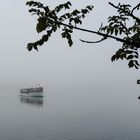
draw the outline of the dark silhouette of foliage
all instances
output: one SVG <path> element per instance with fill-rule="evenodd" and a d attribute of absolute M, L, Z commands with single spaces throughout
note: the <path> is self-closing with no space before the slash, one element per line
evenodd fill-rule
<path fill-rule="evenodd" d="M 88 6 L 84 9 L 78 10 L 77 9 L 73 11 L 70 13 L 66 13 L 62 15 L 59 15 L 59 12 L 66 9 L 70 9 L 71 5 L 71 3 L 69 2 L 64 3 L 57 6 L 52 10 L 50 10 L 48 6 L 44 6 L 42 3 L 33 1 L 30 1 L 25 4 L 28 5 L 31 7 L 32 7 L 29 11 L 29 12 L 38 16 L 36 28 L 36 31 L 39 33 L 44 31 L 46 32 L 42 37 L 41 39 L 33 43 L 29 43 L 27 47 L 29 51 L 33 48 L 37 50 L 38 50 L 38 46 L 40 46 L 44 44 L 44 42 L 48 41 L 49 37 L 51 37 L 52 33 L 56 32 L 59 28 L 60 30 L 61 25 L 63 25 L 62 32 L 62 38 L 66 38 L 68 41 L 69 46 L 72 46 L 73 42 L 71 36 L 71 35 L 73 31 L 73 27 L 75 27 L 79 24 L 82 24 L 82 19 L 86 17 L 84 16 L 91 11 L 93 7 L 94 6 Z M 65 26 L 62 22 L 66 22 L 69 26 Z"/>
<path fill-rule="evenodd" d="M 53 33 L 60 29 L 62 30 L 62 38 L 66 38 L 70 47 L 73 45 L 73 41 L 71 35 L 72 34 L 74 29 L 86 32 L 92 33 L 98 35 L 102 37 L 100 40 L 95 41 L 91 41 L 81 40 L 82 42 L 89 43 L 98 43 L 103 41 L 109 38 L 114 39 L 122 43 L 122 47 L 118 49 L 118 51 L 112 56 L 111 60 L 113 61 L 121 59 L 122 60 L 126 59 L 128 61 L 128 65 L 130 68 L 134 66 L 137 70 L 139 66 L 138 60 L 139 56 L 140 40 L 140 18 L 136 16 L 135 12 L 139 11 L 140 5 L 140 3 L 133 7 L 131 5 L 127 4 L 120 4 L 120 2 L 117 6 L 112 3 L 109 2 L 109 6 L 110 5 L 116 9 L 118 13 L 118 15 L 110 16 L 108 19 L 108 25 L 104 26 L 101 23 L 101 27 L 96 31 L 86 29 L 82 28 L 79 28 L 78 25 L 82 24 L 82 22 L 85 17 L 89 12 L 93 10 L 93 6 L 92 5 L 86 6 L 86 8 L 80 10 L 76 9 L 71 12 L 70 12 L 65 13 L 60 11 L 67 9 L 67 11 L 71 8 L 72 4 L 69 2 L 64 3 L 57 6 L 53 9 L 51 10 L 48 6 L 44 6 L 41 2 L 31 1 L 29 1 L 25 4 L 30 7 L 29 12 L 38 16 L 36 28 L 36 31 L 39 33 L 43 32 L 44 34 L 41 39 L 33 43 L 28 43 L 27 47 L 29 51 L 31 51 L 33 47 L 34 49 L 38 50 L 38 46 L 40 46 L 47 42 Z"/>

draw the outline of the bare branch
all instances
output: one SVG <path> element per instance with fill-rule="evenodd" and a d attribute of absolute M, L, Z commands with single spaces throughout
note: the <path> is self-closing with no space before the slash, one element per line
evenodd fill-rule
<path fill-rule="evenodd" d="M 101 23 L 101 25 L 98 31 L 99 32 L 100 32 L 103 26 L 103 23 Z"/>
<path fill-rule="evenodd" d="M 140 7 L 140 3 L 138 4 L 132 9 L 131 13 L 132 15 L 134 11 L 139 7 Z"/>
<path fill-rule="evenodd" d="M 78 39 L 82 42 L 87 43 L 99 43 L 107 39 L 107 37 L 105 37 L 101 39 L 96 41 L 88 41 L 80 39 Z"/>
<path fill-rule="evenodd" d="M 118 7 L 113 4 L 114 3 L 109 2 L 110 5 L 115 8 L 118 9 Z"/>

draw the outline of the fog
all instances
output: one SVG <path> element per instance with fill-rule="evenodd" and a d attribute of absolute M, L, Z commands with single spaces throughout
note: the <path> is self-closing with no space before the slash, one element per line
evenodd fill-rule
<path fill-rule="evenodd" d="M 6 89 L 8 88 L 35 85 L 39 83 L 44 86 L 52 88 L 57 87 L 62 88 L 66 88 L 70 86 L 90 86 L 95 85 L 102 86 L 106 86 L 110 87 L 112 82 L 117 84 L 115 85 L 122 85 L 120 86 L 130 85 L 129 89 L 135 87 L 136 81 L 139 77 L 139 70 L 129 69 L 126 62 L 120 61 L 112 63 L 110 58 L 121 45 L 121 44 L 115 41 L 110 39 L 107 41 L 97 44 L 88 44 L 80 42 L 79 39 L 92 40 L 96 40 L 100 38 L 95 35 L 78 31 L 75 31 L 72 37 L 74 42 L 73 46 L 69 48 L 66 40 L 61 38 L 59 31 L 51 37 L 49 41 L 39 48 L 39 52 L 33 50 L 30 52 L 26 49 L 27 43 L 35 41 L 41 37 L 35 30 L 36 22 L 36 16 L 31 16 L 28 10 L 29 8 L 25 5 L 27 1 L 11 0 L 6 0 L 1 2 L 0 9 L 0 14 L 1 20 L 0 24 L 1 30 L 0 35 L 1 39 L 0 40 L 1 44 L 0 49 L 0 63 L 1 67 L 0 76 L 0 87 Z M 93 30 L 98 30 L 102 22 L 107 23 L 107 17 L 116 13 L 116 10 L 109 5 L 107 0 L 97 1 L 98 0 L 77 1 L 71 0 L 74 8 L 80 8 L 84 7 L 89 4 L 94 5 L 94 9 L 91 13 L 87 15 L 81 27 Z M 64 0 L 56 0 L 58 1 L 50 0 L 44 0 L 40 1 L 51 6 L 52 7 L 64 2 Z M 119 2 L 128 3 L 135 5 L 140 1 L 137 0 L 133 1 L 127 0 L 111 0 L 115 5 Z"/>

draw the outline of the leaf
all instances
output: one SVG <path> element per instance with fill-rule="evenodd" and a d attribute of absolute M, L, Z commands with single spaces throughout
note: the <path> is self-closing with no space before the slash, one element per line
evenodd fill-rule
<path fill-rule="evenodd" d="M 38 50 L 37 46 L 34 46 L 34 49 L 38 51 Z"/>
<path fill-rule="evenodd" d="M 80 10 L 79 12 L 76 8 L 71 14 L 74 16 L 77 16 L 80 12 Z"/>
<path fill-rule="evenodd" d="M 43 8 L 43 4 L 40 2 L 33 1 L 29 1 L 25 3 L 27 4 L 25 5 L 31 6 L 29 7 L 34 6 L 35 7 L 36 6 L 38 8 Z"/>
<path fill-rule="evenodd" d="M 82 24 L 82 22 L 77 16 L 74 20 L 75 24 L 80 24 L 78 23 Z"/>
<path fill-rule="evenodd" d="M 111 28 L 110 33 L 112 35 L 114 31 L 114 28 Z"/>
<path fill-rule="evenodd" d="M 114 60 L 115 62 L 116 56 L 116 55 L 113 55 L 111 58 L 112 63 Z"/>
<path fill-rule="evenodd" d="M 42 38 L 43 41 L 48 41 L 48 37 L 49 39 L 48 35 L 43 35 Z"/>
<path fill-rule="evenodd" d="M 139 55 L 137 51 L 133 52 L 139 57 Z"/>
<path fill-rule="evenodd" d="M 126 59 L 128 60 L 133 59 L 134 56 L 133 55 L 129 55 Z"/>
<path fill-rule="evenodd" d="M 118 33 L 118 29 L 115 29 L 115 34 L 117 37 Z"/>
<path fill-rule="evenodd" d="M 53 27 L 52 25 L 52 29 L 55 33 L 57 29 L 57 26 L 55 24 Z"/>
<path fill-rule="evenodd" d="M 69 1 L 68 0 L 67 5 L 72 6 L 71 2 Z"/>
<path fill-rule="evenodd" d="M 31 51 L 33 47 L 33 43 L 28 43 L 27 46 L 28 51 Z"/>
<path fill-rule="evenodd" d="M 130 50 L 128 50 L 124 51 L 128 54 L 132 54 L 134 52 Z"/>
<path fill-rule="evenodd" d="M 138 66 L 135 65 L 135 68 L 138 69 Z"/>
<path fill-rule="evenodd" d="M 72 42 L 71 36 L 68 40 L 68 43 L 70 47 L 73 45 L 73 40 Z"/>
<path fill-rule="evenodd" d="M 134 55 L 134 56 L 137 60 L 139 57 L 138 55 Z"/>
<path fill-rule="evenodd" d="M 44 41 L 42 39 L 37 42 L 39 44 L 37 45 L 41 45 L 39 46 L 43 45 Z"/>
<path fill-rule="evenodd" d="M 138 66 L 140 66 L 140 65 L 137 60 L 134 60 L 135 64 Z"/>
<path fill-rule="evenodd" d="M 123 29 L 121 28 L 119 28 L 119 34 L 121 35 L 123 31 Z"/>
<path fill-rule="evenodd" d="M 90 12 L 86 9 L 82 9 L 81 12 L 84 14 L 86 14 Z"/>
<path fill-rule="evenodd" d="M 47 33 L 48 36 L 51 36 L 52 32 L 52 30 L 48 30 Z"/>
<path fill-rule="evenodd" d="M 44 18 L 39 18 L 38 21 L 38 23 L 36 27 L 37 32 L 39 33 L 46 29 L 47 24 L 46 23 L 46 19 Z"/>
<path fill-rule="evenodd" d="M 107 34 L 109 34 L 111 30 L 110 28 L 107 28 Z"/>
<path fill-rule="evenodd" d="M 63 31 L 62 34 L 61 32 L 62 38 L 66 38 L 70 47 L 73 45 L 73 42 L 71 38 L 71 34 L 73 31 L 73 30 L 65 27 L 61 30 Z"/>
<path fill-rule="evenodd" d="M 90 5 L 86 7 L 87 9 L 91 10 L 95 7 L 92 5 Z"/>
<path fill-rule="evenodd" d="M 63 6 L 66 8 L 64 9 L 70 9 L 70 5 L 67 3 L 66 2 Z"/>
<path fill-rule="evenodd" d="M 70 24 L 73 20 L 74 22 L 74 18 L 70 18 L 69 21 Z"/>
<path fill-rule="evenodd" d="M 134 61 L 132 60 L 130 60 L 128 64 L 129 68 L 133 67 L 134 65 Z"/>

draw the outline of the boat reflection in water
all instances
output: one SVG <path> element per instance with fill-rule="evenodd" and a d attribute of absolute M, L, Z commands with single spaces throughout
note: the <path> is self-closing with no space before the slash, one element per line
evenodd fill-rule
<path fill-rule="evenodd" d="M 24 96 L 20 96 L 20 99 L 21 103 L 29 104 L 29 105 L 41 107 L 43 106 L 43 97 L 32 97 Z"/>

